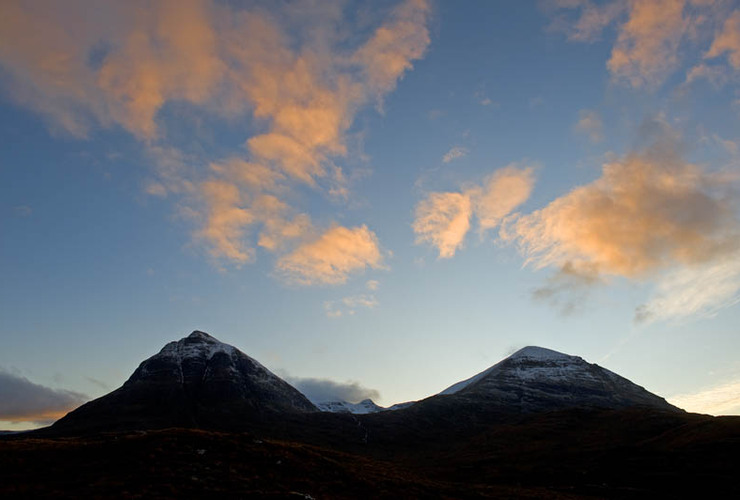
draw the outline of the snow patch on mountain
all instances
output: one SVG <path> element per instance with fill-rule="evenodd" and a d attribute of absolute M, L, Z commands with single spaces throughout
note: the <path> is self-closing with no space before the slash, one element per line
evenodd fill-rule
<path fill-rule="evenodd" d="M 552 382 L 557 381 L 564 381 L 575 376 L 582 379 L 589 379 L 595 381 L 599 378 L 596 373 L 587 368 L 592 365 L 580 357 L 569 355 L 545 348 L 536 346 L 527 346 L 517 351 L 498 363 L 466 380 L 456 383 L 439 393 L 441 395 L 454 394 L 472 385 L 486 377 L 501 370 L 505 366 L 509 375 L 524 381 L 532 381 L 544 379 Z M 604 374 L 615 380 L 622 378 L 603 367 L 599 367 Z"/>
<path fill-rule="evenodd" d="M 382 407 L 373 402 L 371 399 L 366 399 L 358 403 L 352 403 L 345 401 L 335 401 L 314 403 L 322 412 L 362 414 L 366 414 L 397 410 L 406 408 L 416 403 L 416 401 L 398 403 L 388 407 Z"/>
<path fill-rule="evenodd" d="M 385 408 L 379 406 L 370 399 L 366 399 L 358 403 L 352 403 L 344 401 L 334 401 L 319 403 L 314 403 L 320 410 L 325 412 L 340 413 L 365 414 L 374 413 L 385 410 Z"/>

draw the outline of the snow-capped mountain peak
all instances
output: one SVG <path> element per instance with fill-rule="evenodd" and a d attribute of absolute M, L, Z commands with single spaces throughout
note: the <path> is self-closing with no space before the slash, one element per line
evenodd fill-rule
<path fill-rule="evenodd" d="M 509 359 L 524 358 L 529 358 L 543 360 L 568 359 L 575 358 L 582 359 L 576 356 L 571 356 L 557 351 L 537 346 L 527 346 L 515 352 L 508 357 Z"/>
<path fill-rule="evenodd" d="M 366 399 L 357 403 L 352 403 L 345 401 L 332 401 L 316 403 L 316 405 L 321 411 L 335 413 L 342 413 L 363 414 L 376 413 L 386 409 L 377 405 L 370 399 Z"/>
<path fill-rule="evenodd" d="M 194 331 L 187 337 L 166 344 L 158 353 L 143 361 L 121 388 L 84 405 L 57 422 L 55 426 L 108 425 L 130 426 L 134 422 L 144 422 L 151 427 L 207 425 L 216 426 L 243 426 L 251 419 L 277 414 L 314 412 L 318 409 L 302 394 L 262 365 L 233 346 L 224 343 L 201 331 Z"/>
<path fill-rule="evenodd" d="M 626 379 L 598 365 L 589 363 L 582 358 L 535 346 L 528 346 L 514 353 L 500 362 L 472 377 L 452 385 L 439 394 L 445 396 L 455 395 L 467 399 L 483 398 L 526 411 L 571 406 L 615 407 L 636 406 L 649 406 L 676 410 L 663 399 Z"/>

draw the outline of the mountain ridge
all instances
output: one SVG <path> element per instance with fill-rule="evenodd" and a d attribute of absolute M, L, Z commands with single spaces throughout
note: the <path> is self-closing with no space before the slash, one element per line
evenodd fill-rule
<path fill-rule="evenodd" d="M 623 377 L 594 363 L 590 363 L 579 356 L 570 355 L 538 346 L 526 346 L 487 369 L 440 392 L 438 397 L 451 397 L 455 400 L 479 399 L 519 408 L 523 412 L 571 407 L 622 408 L 633 406 L 642 406 L 674 411 L 683 411 L 642 387 Z"/>
<path fill-rule="evenodd" d="M 242 428 L 252 421 L 270 421 L 297 414 L 318 413 L 384 414 L 408 411 L 418 406 L 416 413 L 430 407 L 439 408 L 456 406 L 470 412 L 489 411 L 508 413 L 527 413 L 575 407 L 594 408 L 624 408 L 632 406 L 645 406 L 663 410 L 682 411 L 625 378 L 581 358 L 538 346 L 527 346 L 474 376 L 459 382 L 424 400 L 401 403 L 384 408 L 370 400 L 354 403 L 343 401 L 312 402 L 287 382 L 235 347 L 224 343 L 205 332 L 196 330 L 186 337 L 167 343 L 158 353 L 143 361 L 120 388 L 71 412 L 53 425 L 56 430 L 91 427 L 171 427 Z"/>

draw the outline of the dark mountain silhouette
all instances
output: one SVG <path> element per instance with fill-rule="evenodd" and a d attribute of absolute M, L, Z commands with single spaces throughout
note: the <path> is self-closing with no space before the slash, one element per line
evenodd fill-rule
<path fill-rule="evenodd" d="M 639 406 L 667 410 L 682 411 L 663 399 L 626 379 L 598 365 L 589 363 L 581 358 L 530 345 L 518 351 L 490 368 L 467 380 L 458 383 L 441 392 L 439 397 L 446 397 L 450 404 L 496 404 L 513 411 L 534 412 L 568 408 L 623 408 Z"/>
<path fill-rule="evenodd" d="M 166 345 L 159 353 L 144 361 L 122 387 L 75 410 L 55 423 L 51 429 L 57 432 L 93 430 L 177 427 L 242 428 L 252 422 L 297 413 L 319 411 L 302 394 L 256 361 L 232 346 L 220 342 L 206 333 L 194 330 L 189 336 Z"/>

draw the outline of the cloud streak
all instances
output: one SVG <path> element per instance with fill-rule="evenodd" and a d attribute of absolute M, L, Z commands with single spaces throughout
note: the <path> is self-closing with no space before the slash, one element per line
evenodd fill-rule
<path fill-rule="evenodd" d="M 70 411 L 88 400 L 87 396 L 76 392 L 49 388 L 32 382 L 24 377 L 13 374 L 0 369 L 0 420 L 15 422 L 33 422 L 41 424 L 47 424 L 63 416 Z"/>
<path fill-rule="evenodd" d="M 655 290 L 647 303 L 637 309 L 635 318 L 636 322 L 647 322 L 685 319 L 691 317 L 712 317 L 723 309 L 734 305 L 740 302 L 740 251 L 715 259 L 703 264 L 672 270 L 659 279 Z"/>

